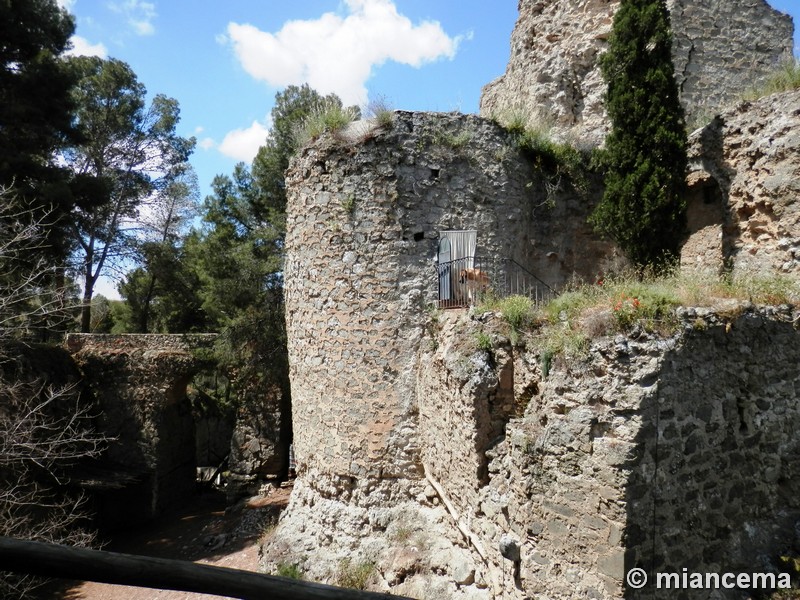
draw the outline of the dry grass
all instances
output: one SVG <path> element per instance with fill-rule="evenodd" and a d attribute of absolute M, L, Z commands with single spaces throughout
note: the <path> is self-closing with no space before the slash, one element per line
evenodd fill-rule
<path fill-rule="evenodd" d="M 749 90 L 742 96 L 744 100 L 754 101 L 760 98 L 774 93 L 790 91 L 791 90 L 800 89 L 800 60 L 793 58 L 786 61 L 760 85 Z"/>
<path fill-rule="evenodd" d="M 746 301 L 756 305 L 800 305 L 800 283 L 785 277 L 741 276 L 719 279 L 681 274 L 649 275 L 641 277 L 628 272 L 602 280 L 597 284 L 577 284 L 568 286 L 558 297 L 542 307 L 524 306 L 513 298 L 497 302 L 486 309 L 500 311 L 505 318 L 513 336 L 523 335 L 532 336 L 545 354 L 551 356 L 562 353 L 569 356 L 584 355 L 591 339 L 614 334 L 640 331 L 671 335 L 682 325 L 674 310 L 680 306 L 705 307 L 713 309 L 722 316 L 733 318 L 743 311 Z"/>
<path fill-rule="evenodd" d="M 345 559 L 340 562 L 336 575 L 335 584 L 341 587 L 359 590 L 366 590 L 369 582 L 376 571 L 376 567 L 374 563 L 369 561 L 353 562 L 349 559 Z"/>

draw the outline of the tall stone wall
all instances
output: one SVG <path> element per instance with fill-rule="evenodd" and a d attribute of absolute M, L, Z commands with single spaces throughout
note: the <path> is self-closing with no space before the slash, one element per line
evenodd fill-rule
<path fill-rule="evenodd" d="M 689 209 L 688 214 L 689 236 L 681 251 L 683 269 L 715 274 L 727 271 L 737 275 L 747 275 L 772 273 L 795 277 L 800 273 L 800 91 L 791 91 L 740 104 L 724 111 L 707 126 L 690 137 Z"/>
<path fill-rule="evenodd" d="M 520 0 L 518 21 L 512 34 L 510 60 L 505 74 L 484 88 L 481 100 L 481 115 L 490 116 L 514 109 L 543 113 L 554 120 L 557 129 L 598 145 L 604 139 L 607 123 L 603 100 L 605 86 L 598 65 L 598 58 L 606 49 L 618 0 Z M 792 55 L 793 24 L 791 17 L 773 10 L 765 0 L 668 0 L 674 37 L 673 50 L 676 78 L 690 122 L 710 117 L 722 106 L 732 101 Z"/>
<path fill-rule="evenodd" d="M 376 478 L 419 477 L 416 436 L 415 379 L 418 350 L 428 310 L 437 300 L 436 250 L 441 230 L 476 229 L 479 255 L 512 258 L 555 287 L 576 273 L 590 277 L 603 270 L 614 248 L 593 236 L 585 222 L 588 202 L 567 191 L 549 208 L 545 206 L 543 188 L 534 184 L 535 170 L 494 123 L 473 116 L 397 112 L 391 131 L 373 131 L 354 143 L 325 139 L 305 149 L 287 172 L 288 198 L 286 296 L 295 450 L 301 474 L 308 467 L 327 473 Z"/>
<path fill-rule="evenodd" d="M 483 578 L 475 584 L 490 590 L 493 598 L 706 598 L 708 590 L 656 590 L 651 584 L 640 591 L 625 588 L 624 574 L 633 567 L 643 568 L 654 582 L 656 572 L 742 573 L 786 571 L 778 557 L 800 551 L 800 510 L 797 453 L 800 449 L 798 396 L 800 337 L 792 322 L 797 315 L 787 308 L 758 310 L 745 303 L 718 309 L 682 309 L 683 331 L 671 337 L 603 338 L 594 343 L 585 360 L 559 358 L 545 367 L 535 346 L 510 349 L 490 319 L 484 323 L 453 312 L 445 316 L 435 349 L 423 353 L 420 383 L 428 393 L 420 397 L 422 455 L 460 515 L 462 525 L 475 539 L 468 546 Z M 490 440 L 486 436 L 496 399 L 502 396 L 504 371 L 514 372 L 514 399 L 528 403 L 522 412 L 507 411 L 503 434 Z M 479 330 L 494 336 L 495 346 L 489 352 L 469 342 Z M 500 550 L 510 545 L 520 548 L 518 565 Z M 739 590 L 719 590 L 719 598 L 739 598 Z M 488 463 L 485 474 L 474 470 L 475 457 Z"/>
<path fill-rule="evenodd" d="M 796 359 L 800 348 L 792 311 L 734 305 L 719 311 L 683 310 L 684 329 L 673 337 L 603 338 L 591 348 L 589 361 L 544 366 L 538 349 L 513 347 L 492 318 L 431 310 L 437 298 L 436 247 L 442 230 L 477 229 L 479 254 L 510 256 L 557 288 L 575 274 L 586 279 L 614 268 L 615 248 L 593 236 L 585 222 L 593 203 L 565 187 L 549 206 L 541 175 L 494 123 L 477 117 L 397 112 L 390 130 L 362 123 L 335 138 L 326 137 L 305 148 L 287 171 L 288 211 L 286 298 L 295 451 L 300 473 L 287 511 L 264 549 L 264 568 L 273 571 L 280 562 L 297 562 L 310 578 L 336 582 L 343 564 L 375 565 L 371 587 L 422 598 L 637 597 L 623 590 L 623 575 L 630 567 L 680 571 L 679 557 L 690 556 L 692 568 L 713 572 L 761 570 L 782 547 L 799 549 L 792 533 L 799 516 L 792 454 L 797 452 Z M 683 253 L 683 265 L 746 268 L 754 255 L 764 258 L 755 268 L 793 272 L 782 252 L 794 258 L 797 92 L 774 96 L 727 112 L 693 141 L 689 238 Z M 490 352 L 477 346 L 488 332 L 494 341 Z M 757 548 L 757 564 L 749 561 L 742 548 Z M 754 253 L 746 245 L 752 234 L 759 245 Z M 760 214 L 773 210 L 775 218 L 765 224 Z"/>

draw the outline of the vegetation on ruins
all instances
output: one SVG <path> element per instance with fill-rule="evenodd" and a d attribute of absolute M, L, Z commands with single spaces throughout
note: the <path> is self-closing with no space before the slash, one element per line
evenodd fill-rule
<path fill-rule="evenodd" d="M 278 576 L 296 580 L 304 580 L 303 572 L 300 566 L 296 563 L 280 562 L 277 566 L 275 574 Z"/>
<path fill-rule="evenodd" d="M 534 114 L 522 109 L 515 109 L 496 116 L 494 120 L 509 133 L 512 145 L 529 158 L 537 175 L 545 189 L 544 206 L 552 207 L 558 193 L 568 185 L 582 197 L 588 197 L 590 173 L 593 169 L 592 159 L 594 150 L 583 146 L 578 139 L 557 140 L 553 133 L 553 124 L 548 117 L 538 113 Z"/>
<path fill-rule="evenodd" d="M 755 87 L 744 94 L 743 99 L 753 101 L 759 98 L 775 93 L 783 92 L 800 89 L 800 59 L 792 57 L 781 64 L 779 68 L 764 81 L 761 85 Z"/>
<path fill-rule="evenodd" d="M 600 59 L 601 69 L 607 84 L 606 106 L 612 126 L 601 162 L 605 167 L 605 194 L 589 220 L 597 230 L 611 237 L 636 265 L 667 264 L 675 259 L 685 227 L 686 206 L 683 194 L 687 167 L 687 144 L 685 119 L 674 74 L 669 13 L 664 0 L 623 0 L 615 16 L 608 50 Z"/>
<path fill-rule="evenodd" d="M 376 572 L 376 566 L 374 562 L 368 561 L 354 561 L 349 558 L 340 561 L 335 578 L 335 584 L 342 587 L 359 590 L 366 590 L 370 580 Z"/>
<path fill-rule="evenodd" d="M 350 123 L 360 118 L 360 109 L 354 106 L 344 107 L 340 99 L 333 94 L 320 100 L 313 106 L 308 114 L 296 125 L 294 138 L 296 147 L 299 148 L 318 137 L 324 133 L 335 133 L 340 131 Z"/>
<path fill-rule="evenodd" d="M 367 106 L 367 110 L 366 117 L 374 122 L 378 127 L 387 128 L 391 126 L 394 120 L 394 112 L 390 102 L 382 95 L 372 99 Z"/>
<path fill-rule="evenodd" d="M 718 278 L 687 274 L 636 270 L 607 277 L 595 283 L 581 283 L 569 286 L 550 302 L 537 306 L 526 298 L 514 297 L 487 302 L 476 310 L 499 312 L 508 327 L 514 343 L 530 337 L 540 346 L 547 361 L 556 355 L 583 356 L 591 340 L 599 337 L 618 334 L 655 333 L 667 335 L 674 333 L 681 323 L 675 311 L 679 306 L 688 306 L 712 309 L 730 320 L 740 315 L 748 305 L 797 305 L 800 301 L 800 285 L 791 278 L 778 276 L 741 275 Z M 706 325 L 697 322 L 698 328 Z"/>

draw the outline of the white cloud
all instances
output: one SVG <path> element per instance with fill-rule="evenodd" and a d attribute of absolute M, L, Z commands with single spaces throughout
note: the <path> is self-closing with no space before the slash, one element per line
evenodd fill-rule
<path fill-rule="evenodd" d="M 268 126 L 255 120 L 250 127 L 243 129 L 236 129 L 226 134 L 218 149 L 223 154 L 231 158 L 241 161 L 249 162 L 253 160 L 259 149 L 265 142 L 270 130 Z"/>
<path fill-rule="evenodd" d="M 75 4 L 76 0 L 57 0 L 57 4 L 62 8 L 67 10 L 71 12 L 73 7 Z"/>
<path fill-rule="evenodd" d="M 106 59 L 108 55 L 108 51 L 105 45 L 101 43 L 96 44 L 92 44 L 87 40 L 80 36 L 75 35 L 70 38 L 72 48 L 66 52 L 67 55 L 74 56 L 95 56 Z"/>
<path fill-rule="evenodd" d="M 389 60 L 416 67 L 443 57 L 451 58 L 455 55 L 460 39 L 448 37 L 438 22 L 426 21 L 416 25 L 399 13 L 392 0 L 344 0 L 349 12 L 345 18 L 330 12 L 315 20 L 286 22 L 278 33 L 264 32 L 249 24 L 228 23 L 227 35 L 242 66 L 248 74 L 276 88 L 306 83 L 322 94 L 337 93 L 346 104 L 365 104 L 368 95 L 365 85 L 374 68 Z"/>
<path fill-rule="evenodd" d="M 123 14 L 127 19 L 128 24 L 131 26 L 136 34 L 143 36 L 151 35 L 155 33 L 155 29 L 153 22 L 157 15 L 154 3 L 141 0 L 122 0 L 115 2 L 111 2 L 108 7 L 117 12 Z"/>
<path fill-rule="evenodd" d="M 204 150 L 209 150 L 215 147 L 216 143 L 212 138 L 208 137 L 201 139 L 198 143 L 199 147 Z"/>

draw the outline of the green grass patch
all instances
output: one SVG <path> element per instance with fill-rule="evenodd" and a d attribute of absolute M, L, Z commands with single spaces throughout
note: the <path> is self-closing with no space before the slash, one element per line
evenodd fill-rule
<path fill-rule="evenodd" d="M 350 558 L 340 561 L 336 576 L 336 585 L 346 588 L 360 590 L 366 590 L 368 582 L 375 572 L 376 568 L 375 564 L 370 561 L 353 562 Z"/>
<path fill-rule="evenodd" d="M 767 77 L 763 84 L 755 87 L 745 93 L 743 99 L 753 101 L 770 94 L 800 89 L 800 60 L 793 58 L 783 63 L 774 73 Z"/>
<path fill-rule="evenodd" d="M 302 121 L 294 133 L 296 147 L 300 148 L 325 133 L 335 133 L 341 130 L 359 117 L 357 107 L 344 107 L 339 102 L 325 100 L 319 103 Z"/>
<path fill-rule="evenodd" d="M 511 342 L 516 345 L 519 341 L 521 333 L 530 326 L 535 318 L 536 314 L 534 302 L 529 297 L 520 295 L 514 295 L 503 298 L 496 298 L 490 297 L 484 298 L 483 304 L 478 308 L 478 312 L 484 312 L 489 311 L 501 313 L 502 318 L 509 327 Z"/>
<path fill-rule="evenodd" d="M 570 286 L 561 294 L 545 305 L 529 311 L 511 312 L 513 325 L 518 334 L 527 333 L 535 338 L 535 342 L 540 348 L 540 359 L 545 377 L 556 355 L 561 354 L 572 357 L 585 357 L 591 340 L 608 335 L 627 334 L 635 331 L 669 335 L 674 334 L 682 324 L 676 315 L 676 307 L 683 306 L 717 308 L 717 314 L 726 319 L 736 318 L 744 309 L 747 301 L 757 305 L 800 305 L 800 284 L 786 277 L 737 276 L 717 279 L 692 275 L 670 274 L 641 276 L 632 272 L 603 279 L 598 284 L 578 284 Z M 708 324 L 703 320 L 696 320 L 692 325 L 695 330 L 704 330 Z M 500 310 L 501 301 L 495 301 L 489 310 Z M 729 300 L 739 300 L 739 304 L 731 307 Z M 515 319 L 515 315 L 524 313 L 528 316 Z"/>
<path fill-rule="evenodd" d="M 298 580 L 304 579 L 304 575 L 302 570 L 297 564 L 280 562 L 277 566 L 276 573 L 277 576 Z"/>

